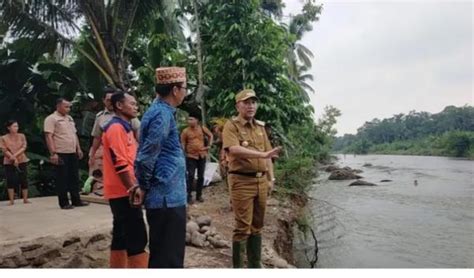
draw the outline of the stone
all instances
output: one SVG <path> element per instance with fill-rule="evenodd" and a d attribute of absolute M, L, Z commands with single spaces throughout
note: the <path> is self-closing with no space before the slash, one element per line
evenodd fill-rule
<path fill-rule="evenodd" d="M 17 257 L 13 257 L 12 259 L 16 265 L 16 267 L 22 267 L 26 266 L 30 264 L 23 256 L 15 256 Z"/>
<path fill-rule="evenodd" d="M 206 226 L 210 226 L 212 221 L 211 217 L 206 215 L 207 216 L 201 216 L 196 219 L 197 225 L 198 223 L 199 227 Z"/>
<path fill-rule="evenodd" d="M 210 227 L 208 226 L 202 226 L 199 231 L 201 233 L 205 233 L 209 231 L 210 229 Z"/>
<path fill-rule="evenodd" d="M 374 166 L 370 163 L 365 163 L 365 165 L 364 163 L 362 167 L 370 167 Z"/>
<path fill-rule="evenodd" d="M 3 262 L 0 266 L 0 268 L 16 268 L 16 265 L 12 258 L 8 258 L 3 261 Z"/>
<path fill-rule="evenodd" d="M 379 182 L 392 182 L 392 180 L 388 179 L 384 179 Z"/>
<path fill-rule="evenodd" d="M 361 180 L 359 180 L 354 182 L 350 184 L 348 185 L 350 186 L 377 186 L 376 184 L 368 182 Z"/>
<path fill-rule="evenodd" d="M 186 232 L 186 236 L 185 240 L 186 244 L 189 244 L 187 245 L 191 244 L 191 240 L 192 238 L 190 233 Z"/>
<path fill-rule="evenodd" d="M 205 246 L 206 236 L 199 233 L 199 231 L 195 231 L 192 235 L 191 237 L 191 241 L 192 245 L 193 245 L 197 247 L 203 247 Z"/>
<path fill-rule="evenodd" d="M 13 246 L 6 247 L 2 246 L 0 248 L 0 258 L 8 258 L 17 256 L 21 255 L 21 251 L 20 248 Z"/>
<path fill-rule="evenodd" d="M 60 253 L 59 249 L 51 249 L 46 251 L 44 248 L 42 254 L 34 258 L 34 259 L 32 263 L 33 266 L 39 266 L 49 262 L 57 258 L 61 257 L 61 251 Z"/>
<path fill-rule="evenodd" d="M 283 259 L 278 257 L 274 257 L 270 260 L 270 264 L 277 268 L 288 268 L 289 266 L 289 265 L 286 260 Z"/>
<path fill-rule="evenodd" d="M 86 248 L 89 245 L 99 241 L 105 240 L 106 238 L 107 237 L 103 234 L 97 234 L 89 238 L 88 243 L 87 241 Z"/>
<path fill-rule="evenodd" d="M 94 249 L 97 251 L 102 251 L 110 249 L 110 246 L 111 242 L 109 241 L 102 241 L 102 242 L 95 244 L 94 245 Z"/>
<path fill-rule="evenodd" d="M 326 167 L 325 170 L 327 172 L 332 172 L 336 170 L 339 170 L 340 168 L 334 165 L 330 165 Z"/>
<path fill-rule="evenodd" d="M 89 253 L 91 254 L 87 254 L 84 256 L 92 261 L 97 261 L 100 257 L 99 255 L 94 253 Z"/>
<path fill-rule="evenodd" d="M 88 267 L 82 258 L 82 255 L 76 254 L 61 267 L 62 268 L 81 268 Z"/>
<path fill-rule="evenodd" d="M 39 248 L 43 246 L 42 244 L 32 244 L 28 245 L 20 247 L 21 251 L 23 252 L 27 252 L 32 251 Z"/>
<path fill-rule="evenodd" d="M 186 225 L 186 232 L 191 234 L 192 235 L 195 231 L 199 231 L 200 227 L 199 226 L 196 222 L 192 221 L 189 221 Z"/>
<path fill-rule="evenodd" d="M 342 170 L 337 170 L 331 173 L 331 174 L 328 179 L 331 180 L 344 180 L 359 179 L 363 177 L 352 172 L 347 170 L 341 169 Z"/>
<path fill-rule="evenodd" d="M 215 237 L 209 237 L 208 240 L 213 247 L 218 248 L 223 248 L 230 247 L 230 243 L 224 240 L 213 238 Z"/>
<path fill-rule="evenodd" d="M 81 239 L 78 237 L 73 237 L 64 241 L 62 246 L 65 247 L 66 247 L 75 243 L 81 242 Z"/>

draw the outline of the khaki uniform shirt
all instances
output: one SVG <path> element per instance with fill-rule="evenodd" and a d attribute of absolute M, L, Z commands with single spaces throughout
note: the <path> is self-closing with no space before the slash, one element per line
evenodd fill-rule
<path fill-rule="evenodd" d="M 78 144 L 76 132 L 77 132 L 73 118 L 69 115 L 64 116 L 56 111 L 45 119 L 44 124 L 44 132 L 53 134 L 53 141 L 55 145 L 57 153 L 64 153 L 68 154 L 72 153 L 76 153 L 76 151 Z"/>
<path fill-rule="evenodd" d="M 265 123 L 257 120 L 247 121 L 239 116 L 237 116 L 226 122 L 223 132 L 223 148 L 227 150 L 233 146 L 241 146 L 253 150 L 263 152 L 270 151 L 272 147 L 269 141 L 264 127 Z M 228 153 L 228 164 L 229 172 L 235 171 L 238 172 L 246 172 L 250 173 L 259 172 L 264 172 L 268 171 L 267 163 L 267 159 L 257 158 L 237 158 Z"/>
<path fill-rule="evenodd" d="M 13 155 L 21 149 L 27 147 L 27 143 L 25 135 L 21 133 L 18 133 L 19 140 L 14 141 L 14 140 L 9 139 L 9 136 L 5 135 L 5 136 L 0 137 L 0 146 L 5 154 L 8 151 L 10 151 Z M 22 154 L 17 157 L 19 163 L 24 163 L 29 161 L 24 151 Z M 3 164 L 6 165 L 13 164 L 13 161 L 8 158 L 6 154 L 4 157 Z"/>
<path fill-rule="evenodd" d="M 210 131 L 205 127 L 197 126 L 195 129 L 188 127 L 183 130 L 181 134 L 181 142 L 185 151 L 187 157 L 195 159 L 205 158 L 209 152 L 206 150 L 201 150 L 205 147 L 204 144 L 204 135 L 207 139 L 209 133 L 210 135 Z"/>
<path fill-rule="evenodd" d="M 106 125 L 105 124 L 109 122 L 115 114 L 113 111 L 111 112 L 107 110 L 104 110 L 98 113 L 97 113 L 93 128 L 91 134 L 94 137 L 101 137 L 103 132 L 102 127 Z M 140 126 L 140 121 L 137 119 L 139 118 L 135 118 L 131 120 L 131 125 L 133 130 L 135 131 L 139 130 Z"/>

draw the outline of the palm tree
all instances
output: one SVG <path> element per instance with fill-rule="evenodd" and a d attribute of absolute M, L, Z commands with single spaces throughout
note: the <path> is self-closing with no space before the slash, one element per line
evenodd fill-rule
<path fill-rule="evenodd" d="M 309 99 L 308 91 L 314 93 L 314 89 L 307 83 L 307 79 L 313 81 L 313 76 L 307 72 L 311 69 L 312 65 L 311 59 L 314 58 L 313 53 L 305 46 L 299 42 L 303 37 L 305 33 L 312 30 L 312 23 L 319 20 L 319 15 L 322 10 L 322 6 L 316 6 L 312 0 L 307 0 L 303 8 L 302 13 L 292 17 L 290 20 L 289 24 L 282 24 L 287 30 L 290 36 L 293 38 L 294 42 L 288 50 L 287 60 L 288 66 L 288 77 L 299 86 L 301 99 L 308 103 Z"/>
<path fill-rule="evenodd" d="M 32 39 L 45 38 L 54 38 L 54 42 L 66 47 L 70 47 L 82 55 L 94 65 L 107 82 L 123 89 L 130 84 L 127 73 L 129 63 L 126 57 L 126 49 L 130 33 L 133 28 L 139 28 L 144 25 L 146 21 L 171 1 L 146 0 L 32 0 L 5 0 L 0 2 L 0 24 L 8 24 L 11 37 L 27 37 Z M 81 44 L 81 36 L 85 42 Z"/>

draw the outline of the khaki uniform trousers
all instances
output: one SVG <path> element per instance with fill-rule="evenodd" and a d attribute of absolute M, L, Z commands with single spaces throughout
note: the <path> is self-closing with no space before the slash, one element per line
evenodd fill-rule
<path fill-rule="evenodd" d="M 266 176 L 258 178 L 254 177 L 250 177 L 229 173 L 228 178 L 232 203 L 235 220 L 235 228 L 233 232 L 233 241 L 239 241 L 246 240 L 251 235 L 260 235 L 264 224 L 264 218 L 266 207 L 267 196 L 269 184 Z"/>

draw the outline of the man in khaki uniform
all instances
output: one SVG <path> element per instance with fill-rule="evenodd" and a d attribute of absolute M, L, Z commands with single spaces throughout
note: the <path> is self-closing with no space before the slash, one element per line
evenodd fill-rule
<path fill-rule="evenodd" d="M 117 91 L 113 88 L 108 86 L 104 88 L 104 95 L 103 102 L 105 109 L 96 114 L 96 116 L 91 135 L 93 139 L 92 145 L 89 152 L 89 159 L 88 163 L 90 174 L 96 169 L 100 169 L 102 172 L 102 167 L 103 149 L 101 143 L 101 139 L 103 131 L 103 127 L 113 118 L 114 114 L 113 107 L 111 101 L 111 97 Z M 131 125 L 133 130 L 135 139 L 138 141 L 138 135 L 140 127 L 140 121 L 136 118 L 131 119 Z"/>
<path fill-rule="evenodd" d="M 257 109 L 257 98 L 254 90 L 243 90 L 236 95 L 236 108 L 239 114 L 225 124 L 223 132 L 223 147 L 228 155 L 228 180 L 235 219 L 235 228 L 233 234 L 233 268 L 243 268 L 243 256 L 247 248 L 248 268 L 261 268 L 261 246 L 262 242 L 261 231 L 263 227 L 267 196 L 268 192 L 272 190 L 274 181 L 272 158 L 278 157 L 281 148 L 272 148 L 267 136 L 264 123 L 254 119 Z"/>
<path fill-rule="evenodd" d="M 44 130 L 48 149 L 50 153 L 50 162 L 56 166 L 57 173 L 56 180 L 56 190 L 58 195 L 59 205 L 61 209 L 71 209 L 75 207 L 85 206 L 89 203 L 81 201 L 79 194 L 79 184 L 78 159 L 82 159 L 83 155 L 76 132 L 76 128 L 73 118 L 69 114 L 71 107 L 71 103 L 63 98 L 59 98 L 56 102 L 56 111 L 47 117 L 44 122 Z M 72 206 L 69 202 L 68 192 L 70 193 Z"/>

